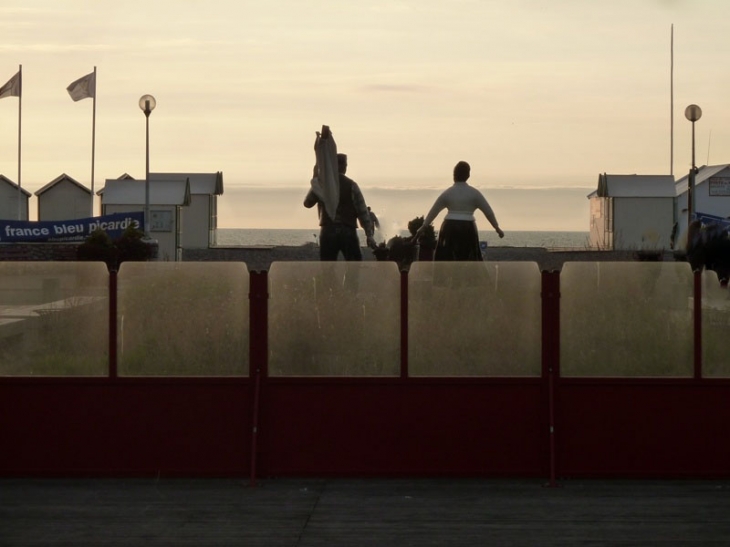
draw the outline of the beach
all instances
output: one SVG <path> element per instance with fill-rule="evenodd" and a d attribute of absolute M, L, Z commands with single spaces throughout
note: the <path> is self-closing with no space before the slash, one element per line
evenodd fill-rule
<path fill-rule="evenodd" d="M 542 271 L 561 271 L 565 262 L 576 261 L 625 261 L 652 260 L 675 261 L 672 251 L 666 251 L 653 255 L 641 255 L 635 251 L 604 251 L 579 249 L 567 250 L 556 250 L 539 247 L 489 247 L 486 252 L 486 260 L 495 262 L 534 261 Z M 319 261 L 319 247 L 313 243 L 297 246 L 222 246 L 205 249 L 187 249 L 183 251 L 183 261 L 238 261 L 246 263 L 250 271 L 268 270 L 272 262 L 281 261 Z M 363 260 L 375 260 L 373 252 L 365 246 L 362 251 Z"/>

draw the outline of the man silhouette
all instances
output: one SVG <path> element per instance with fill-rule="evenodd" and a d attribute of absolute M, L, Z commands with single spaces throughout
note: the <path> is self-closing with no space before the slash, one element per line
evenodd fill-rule
<path fill-rule="evenodd" d="M 346 176 L 347 166 L 347 158 L 345 154 L 337 153 L 337 160 L 339 175 L 339 200 L 334 219 L 329 216 L 322 201 L 313 190 L 310 190 L 304 200 L 304 206 L 308 208 L 318 205 L 320 232 L 319 242 L 320 246 L 320 261 L 337 261 L 340 251 L 346 261 L 362 261 L 362 255 L 357 231 L 358 220 L 365 232 L 368 246 L 372 248 L 376 248 L 376 243 L 373 237 L 373 223 L 363 195 L 356 182 Z M 319 173 L 315 165 L 313 184 Z"/>

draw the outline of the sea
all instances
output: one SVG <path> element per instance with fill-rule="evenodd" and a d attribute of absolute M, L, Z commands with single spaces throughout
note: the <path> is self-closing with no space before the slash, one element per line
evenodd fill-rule
<path fill-rule="evenodd" d="M 241 229 L 230 228 L 216 230 L 217 246 L 299 246 L 307 244 L 317 244 L 319 234 L 317 229 Z M 517 231 L 505 232 L 505 237 L 500 239 L 494 231 L 479 231 L 480 240 L 486 242 L 488 246 L 533 247 L 552 249 L 588 249 L 588 232 L 578 231 Z M 384 241 L 393 236 L 388 236 L 376 230 L 375 238 L 380 241 Z M 365 237 L 362 230 L 358 230 L 361 240 L 361 244 L 365 247 Z M 410 236 L 409 231 L 401 231 L 395 235 Z"/>
<path fill-rule="evenodd" d="M 492 246 L 531 247 L 582 249 L 588 248 L 589 204 L 587 187 L 515 188 L 488 188 L 480 188 L 492 207 L 506 235 L 501 240 L 481 214 L 476 215 L 481 240 Z M 229 186 L 217 202 L 218 223 L 217 242 L 219 246 L 298 246 L 317 242 L 319 230 L 316 209 L 305 208 L 302 202 L 308 188 L 305 183 L 299 187 Z M 425 215 L 444 188 L 440 187 L 423 188 L 367 187 L 362 189 L 368 204 L 379 219 L 381 228 L 375 235 L 377 241 L 386 241 L 397 235 L 408 236 L 407 226 L 410 219 Z M 444 215 L 444 211 L 433 221 L 437 231 Z M 364 233 L 360 229 L 361 243 L 365 246 Z"/>

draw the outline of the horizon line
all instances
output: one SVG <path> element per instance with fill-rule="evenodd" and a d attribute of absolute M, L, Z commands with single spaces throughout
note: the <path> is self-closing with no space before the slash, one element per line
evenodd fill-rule
<path fill-rule="evenodd" d="M 510 185 L 484 186 L 472 185 L 471 186 L 478 189 L 491 191 L 496 190 L 583 190 L 594 191 L 596 188 L 592 186 L 566 186 L 562 185 L 558 186 Z M 248 183 L 238 184 L 233 183 L 225 185 L 227 190 L 263 190 L 282 191 L 287 190 L 306 191 L 307 185 L 299 185 L 295 186 L 283 185 L 254 184 Z M 371 186 L 358 184 L 362 189 L 373 190 L 398 191 L 442 191 L 450 186 L 431 186 L 433 185 L 415 187 L 401 186 Z"/>

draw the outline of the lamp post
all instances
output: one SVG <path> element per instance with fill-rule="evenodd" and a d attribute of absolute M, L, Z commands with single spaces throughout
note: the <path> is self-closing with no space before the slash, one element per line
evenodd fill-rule
<path fill-rule="evenodd" d="M 685 108 L 685 116 L 692 124 L 692 166 L 689 172 L 688 179 L 688 228 L 689 230 L 689 225 L 692 221 L 692 216 L 694 212 L 694 201 L 695 177 L 698 170 L 695 163 L 695 122 L 701 118 L 702 113 L 701 109 L 698 105 L 692 104 Z"/>
<path fill-rule="evenodd" d="M 149 116 L 156 106 L 156 100 L 152 95 L 146 94 L 139 99 L 139 107 L 144 112 L 146 119 L 146 167 L 145 190 L 144 224 L 144 231 L 145 239 L 150 239 L 150 218 L 149 179 L 149 175 L 150 171 L 149 166 Z"/>

